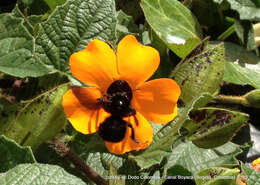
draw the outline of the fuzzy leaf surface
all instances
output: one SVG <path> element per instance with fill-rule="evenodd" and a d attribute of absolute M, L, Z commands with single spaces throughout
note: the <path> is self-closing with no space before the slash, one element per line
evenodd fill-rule
<path fill-rule="evenodd" d="M 164 157 L 168 156 L 171 152 L 172 150 L 172 146 L 180 137 L 178 131 L 185 122 L 189 117 L 188 115 L 196 103 L 197 102 L 206 97 L 203 95 L 196 98 L 184 107 L 180 108 L 178 108 L 178 116 L 170 123 L 158 131 L 154 136 L 152 144 L 145 150 L 141 152 L 136 155 L 131 155 L 128 157 L 136 161 L 138 165 L 141 169 L 145 169 L 150 167 L 156 164 L 158 164 L 162 161 Z"/>
<path fill-rule="evenodd" d="M 23 78 L 28 76 L 33 77 L 37 77 L 51 72 L 51 70 L 46 67 L 34 54 L 35 45 L 35 41 L 33 37 L 24 25 L 24 20 L 20 18 L 17 18 L 9 14 L 0 14 L 0 43 L 1 47 L 0 54 L 0 71 L 11 75 Z"/>
<path fill-rule="evenodd" d="M 96 38 L 114 44 L 116 35 L 115 34 L 116 18 L 114 0 L 69 0 L 64 4 L 56 8 L 48 18 L 47 20 L 37 25 L 37 33 L 35 37 L 33 35 L 31 26 L 29 22 L 26 18 L 19 18 L 15 17 L 11 14 L 2 14 L 0 17 L 0 27 L 2 31 L 0 33 L 0 45 L 6 46 L 0 52 L 0 71 L 18 77 L 37 77 L 45 74 L 57 72 L 65 73 L 69 73 L 69 56 L 75 52 L 84 49 L 90 41 Z"/>
<path fill-rule="evenodd" d="M 34 163 L 36 164 L 21 164 L 10 170 L 5 173 L 0 174 L 0 184 L 3 185 L 11 185 L 9 184 L 16 185 L 37 185 L 41 184 L 50 185 L 85 185 L 85 183 L 80 179 L 68 173 L 63 169 L 60 167 L 52 165 L 42 164 Z"/>
<path fill-rule="evenodd" d="M 219 147 L 217 147 L 213 149 L 206 149 L 200 148 L 190 142 L 180 142 L 173 146 L 173 151 L 171 155 L 169 156 L 167 164 L 167 168 L 169 169 L 177 165 L 179 165 L 185 168 L 190 171 L 193 175 L 195 175 L 202 170 L 211 167 L 218 166 L 222 166 L 231 167 L 239 164 L 235 156 L 242 152 L 242 151 L 239 146 L 230 142 L 223 145 Z"/>
<path fill-rule="evenodd" d="M 116 21 L 114 1 L 112 0 L 76 0 L 74 1 L 68 1 L 62 6 L 57 7 L 47 21 L 39 25 L 39 32 L 36 41 L 36 55 L 40 58 L 42 62 L 53 67 L 58 70 L 65 72 L 69 72 L 68 58 L 74 52 L 84 49 L 88 43 L 90 41 L 94 38 L 101 39 L 101 40 L 113 42 L 115 38 L 115 25 Z"/>
<path fill-rule="evenodd" d="M 260 172 L 257 171 L 249 167 L 245 164 L 242 164 L 241 166 L 243 174 L 246 176 L 246 184 L 249 185 L 260 185 Z"/>

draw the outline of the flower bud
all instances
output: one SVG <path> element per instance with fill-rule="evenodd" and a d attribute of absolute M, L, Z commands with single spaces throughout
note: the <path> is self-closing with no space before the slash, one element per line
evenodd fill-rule
<path fill-rule="evenodd" d="M 260 108 L 260 89 L 256 89 L 256 90 L 251 91 L 244 96 L 248 103 L 250 107 L 259 108 Z"/>
<path fill-rule="evenodd" d="M 255 24 L 253 25 L 254 33 L 254 37 L 257 47 L 260 45 L 260 23 Z"/>

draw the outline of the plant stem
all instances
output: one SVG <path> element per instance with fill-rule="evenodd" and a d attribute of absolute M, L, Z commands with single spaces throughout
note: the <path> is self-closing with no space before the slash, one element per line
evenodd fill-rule
<path fill-rule="evenodd" d="M 95 171 L 86 164 L 81 158 L 71 151 L 70 150 L 64 143 L 55 138 L 48 142 L 53 149 L 59 154 L 64 157 L 72 163 L 73 163 L 78 170 L 86 175 L 90 180 L 94 182 L 98 185 L 108 185 L 108 182 L 104 179 Z"/>
<path fill-rule="evenodd" d="M 217 40 L 222 41 L 223 41 L 232 34 L 234 33 L 235 29 L 234 23 L 233 25 L 232 25 L 224 32 L 217 38 Z"/>
<path fill-rule="evenodd" d="M 214 102 L 215 101 L 219 103 L 232 104 L 239 104 L 247 107 L 251 107 L 250 106 L 247 100 L 242 96 L 232 96 L 222 95 L 218 95 L 218 96 L 214 98 Z"/>

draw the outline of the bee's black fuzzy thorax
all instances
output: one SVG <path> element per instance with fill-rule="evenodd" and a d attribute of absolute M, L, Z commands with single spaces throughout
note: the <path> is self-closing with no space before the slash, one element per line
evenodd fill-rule
<path fill-rule="evenodd" d="M 106 118 L 104 122 L 99 126 L 99 129 L 98 133 L 103 139 L 103 140 L 111 142 L 119 142 L 123 140 L 126 134 L 127 128 L 127 127 L 131 128 L 132 132 L 131 137 L 135 142 L 140 143 L 135 137 L 134 130 L 133 126 L 129 123 L 122 118 L 133 116 L 136 114 L 135 108 L 134 110 L 131 106 L 131 102 L 133 95 L 132 90 L 128 83 L 126 81 L 122 80 L 116 80 L 111 84 L 107 90 L 106 94 L 101 98 L 99 100 L 100 103 L 106 112 L 110 113 L 111 115 L 110 117 Z"/>

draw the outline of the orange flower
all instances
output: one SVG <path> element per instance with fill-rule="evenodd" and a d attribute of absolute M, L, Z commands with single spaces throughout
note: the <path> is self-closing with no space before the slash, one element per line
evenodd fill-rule
<path fill-rule="evenodd" d="M 146 82 L 158 68 L 160 60 L 159 53 L 154 48 L 139 44 L 135 37 L 129 34 L 119 42 L 116 55 L 110 46 L 104 42 L 99 40 L 94 40 L 89 43 L 85 49 L 71 55 L 70 60 L 70 68 L 73 76 L 92 87 L 74 87 L 68 91 L 63 97 L 63 106 L 68 119 L 76 130 L 84 134 L 96 133 L 102 124 L 111 114 L 104 105 L 104 101 L 108 101 L 108 88 L 116 93 L 117 89 L 112 89 L 111 84 L 118 81 L 126 83 L 131 92 L 129 98 L 132 113 L 122 116 L 123 120 L 131 124 L 126 127 L 126 133 L 123 139 L 118 142 L 105 141 L 106 146 L 111 153 L 122 154 L 134 150 L 144 149 L 150 145 L 152 141 L 153 135 L 152 127 L 146 119 L 156 123 L 167 123 L 176 117 L 177 113 L 177 101 L 181 92 L 179 87 L 175 81 L 166 78 L 153 80 Z M 132 133 L 134 131 L 134 136 L 138 142 L 134 141 Z"/>
<path fill-rule="evenodd" d="M 258 171 L 259 173 L 260 171 L 260 157 L 258 158 L 251 163 L 254 170 Z M 245 176 L 242 175 L 241 178 L 238 178 L 238 185 L 247 185 L 246 182 Z"/>
<path fill-rule="evenodd" d="M 252 162 L 252 166 L 255 170 L 260 172 L 260 157 L 258 158 Z"/>
<path fill-rule="evenodd" d="M 240 185 L 247 185 L 245 179 L 245 177 L 244 176 L 240 176 L 237 180 L 237 184 Z"/>

